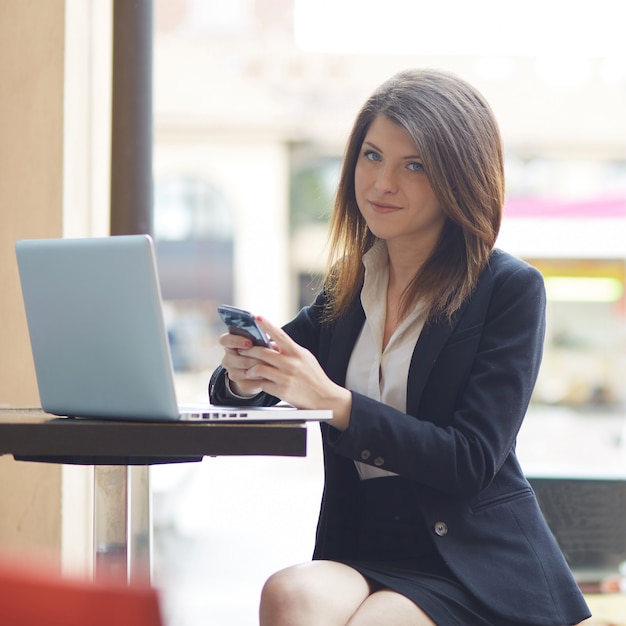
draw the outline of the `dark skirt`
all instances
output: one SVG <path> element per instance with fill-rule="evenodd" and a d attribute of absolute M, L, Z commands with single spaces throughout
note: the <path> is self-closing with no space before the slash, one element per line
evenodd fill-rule
<path fill-rule="evenodd" d="M 385 588 L 398 592 L 411 600 L 425 612 L 439 626 L 523 626 L 519 623 L 496 614 L 469 592 L 448 568 L 436 549 L 417 504 L 410 481 L 397 477 L 385 477 L 361 481 L 357 500 L 358 512 L 356 559 L 340 560 L 359 572 L 368 579 L 373 591 Z M 407 502 L 416 502 L 413 510 L 407 511 Z"/>
<path fill-rule="evenodd" d="M 373 592 L 382 589 L 390 589 L 407 597 L 419 607 L 439 626 L 522 626 L 521 622 L 510 620 L 493 612 L 465 589 L 447 568 L 423 560 L 411 564 L 407 563 L 380 562 L 342 561 L 362 574 L 369 582 Z"/>

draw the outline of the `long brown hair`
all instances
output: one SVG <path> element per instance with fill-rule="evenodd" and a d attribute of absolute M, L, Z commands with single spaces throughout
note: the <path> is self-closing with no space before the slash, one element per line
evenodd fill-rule
<path fill-rule="evenodd" d="M 473 86 L 452 74 L 431 70 L 409 70 L 397 74 L 380 86 L 365 103 L 356 119 L 347 144 L 330 224 L 330 255 L 325 287 L 330 297 L 325 319 L 331 321 L 341 317 L 359 291 L 364 275 L 362 256 L 376 240 L 359 211 L 355 197 L 354 172 L 366 133 L 375 118 L 381 114 L 405 129 L 413 139 L 421 157 L 427 177 L 446 217 L 444 228 L 432 255 L 417 273 L 403 295 L 400 315 L 405 316 L 418 300 L 424 303 L 429 318 L 450 319 L 471 294 L 492 250 L 500 227 L 504 192 L 503 150 L 498 126 L 492 111 L 485 99 Z"/>

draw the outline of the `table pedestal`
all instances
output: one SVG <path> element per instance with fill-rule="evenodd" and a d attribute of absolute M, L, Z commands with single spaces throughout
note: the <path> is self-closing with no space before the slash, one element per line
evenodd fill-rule
<path fill-rule="evenodd" d="M 139 582 L 150 582 L 152 571 L 151 557 L 152 553 L 150 471 L 149 466 L 96 466 L 94 468 L 94 577 L 123 579 L 130 583 Z"/>

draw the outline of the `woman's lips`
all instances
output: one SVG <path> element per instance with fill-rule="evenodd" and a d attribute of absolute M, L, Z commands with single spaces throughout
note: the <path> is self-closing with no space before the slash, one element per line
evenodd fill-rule
<path fill-rule="evenodd" d="M 390 213 L 401 209 L 402 207 L 397 205 L 372 201 L 369 201 L 369 203 L 372 208 L 374 212 L 383 214 L 384 213 Z"/>

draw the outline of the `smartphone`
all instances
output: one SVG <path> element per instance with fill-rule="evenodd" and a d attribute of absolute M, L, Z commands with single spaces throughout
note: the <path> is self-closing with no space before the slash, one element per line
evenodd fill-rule
<path fill-rule="evenodd" d="M 246 337 L 252 341 L 253 345 L 269 347 L 269 339 L 265 333 L 259 326 L 251 313 L 247 311 L 234 307 L 226 305 L 219 305 L 218 312 L 223 321 L 227 326 L 230 333 Z"/>

